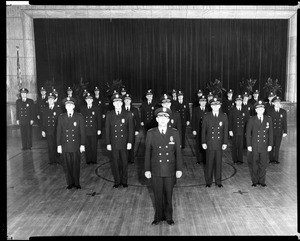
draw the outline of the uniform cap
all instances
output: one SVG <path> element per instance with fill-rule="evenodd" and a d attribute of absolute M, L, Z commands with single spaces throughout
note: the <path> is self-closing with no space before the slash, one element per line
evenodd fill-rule
<path fill-rule="evenodd" d="M 121 95 L 117 92 L 114 92 L 114 93 L 111 98 L 112 101 L 122 101 L 123 100 Z"/>
<path fill-rule="evenodd" d="M 52 93 L 49 93 L 47 97 L 48 99 L 53 98 L 51 99 L 56 99 L 56 95 Z"/>
<path fill-rule="evenodd" d="M 243 99 L 241 95 L 239 95 L 235 98 L 236 102 L 237 100 L 241 100 L 242 102 Z"/>
<path fill-rule="evenodd" d="M 202 94 L 202 91 L 199 89 L 197 92 L 198 95 L 199 93 Z"/>
<path fill-rule="evenodd" d="M 131 100 L 132 99 L 131 95 L 127 93 L 126 95 L 125 93 L 124 100 L 126 99 L 130 99 Z"/>
<path fill-rule="evenodd" d="M 174 88 L 172 91 L 172 95 L 174 93 L 178 93 L 177 92 Z"/>
<path fill-rule="evenodd" d="M 43 87 L 41 87 L 40 92 L 42 91 L 46 91 L 47 90 Z"/>
<path fill-rule="evenodd" d="M 53 88 L 52 93 L 56 95 L 58 94 L 58 93 L 55 88 L 54 90 Z"/>
<path fill-rule="evenodd" d="M 207 101 L 204 95 L 202 95 L 199 97 L 199 101 Z"/>
<path fill-rule="evenodd" d="M 169 108 L 161 107 L 157 109 L 156 109 L 154 113 L 155 116 L 171 116 L 172 114 L 172 112 Z"/>
<path fill-rule="evenodd" d="M 165 94 L 161 97 L 160 101 L 161 99 L 161 103 L 171 102 L 172 98 L 170 95 L 166 94 Z"/>
<path fill-rule="evenodd" d="M 226 93 L 233 93 L 233 90 L 231 89 Z"/>
<path fill-rule="evenodd" d="M 258 90 L 254 90 L 256 91 L 252 94 L 259 94 Z"/>
<path fill-rule="evenodd" d="M 69 104 L 70 103 L 75 105 L 76 104 L 76 100 L 72 97 L 67 97 L 64 99 L 63 100 L 64 105 Z"/>
<path fill-rule="evenodd" d="M 74 91 L 69 87 L 68 86 L 67 91 Z"/>
<path fill-rule="evenodd" d="M 276 95 L 272 92 L 271 92 L 268 97 L 275 97 Z"/>
<path fill-rule="evenodd" d="M 213 96 L 212 92 L 208 92 L 210 93 L 206 96 L 208 97 L 212 97 Z"/>
<path fill-rule="evenodd" d="M 29 92 L 27 88 L 21 88 L 20 91 L 20 93 L 28 93 Z"/>
<path fill-rule="evenodd" d="M 218 97 L 213 97 L 210 101 L 210 105 L 221 105 L 221 99 Z"/>
<path fill-rule="evenodd" d="M 100 91 L 98 87 L 96 86 L 94 90 L 95 91 Z"/>
<path fill-rule="evenodd" d="M 93 97 L 90 93 L 86 93 L 85 98 L 86 99 L 93 99 Z"/>
<path fill-rule="evenodd" d="M 180 90 L 179 89 L 177 96 L 183 96 L 184 95 L 182 91 Z"/>
<path fill-rule="evenodd" d="M 153 90 L 149 89 L 146 94 L 146 96 L 149 95 L 153 95 L 152 91 Z"/>
<path fill-rule="evenodd" d="M 272 101 L 273 103 L 278 102 L 282 101 L 281 100 L 279 96 L 277 96 L 273 98 Z"/>
<path fill-rule="evenodd" d="M 265 108 L 265 104 L 264 101 L 260 100 L 256 102 L 255 101 L 254 107 L 255 109 L 258 108 L 262 107 Z"/>
<path fill-rule="evenodd" d="M 123 87 L 122 86 L 121 92 L 126 92 L 126 89 Z"/>
<path fill-rule="evenodd" d="M 248 93 L 246 92 L 242 95 L 244 99 L 244 97 L 249 97 Z"/>

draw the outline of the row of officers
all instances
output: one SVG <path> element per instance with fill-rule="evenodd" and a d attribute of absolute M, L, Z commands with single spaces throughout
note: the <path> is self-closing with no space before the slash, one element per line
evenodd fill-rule
<path fill-rule="evenodd" d="M 86 104 L 78 106 L 76 100 L 69 96 L 63 99 L 64 112 L 61 107 L 56 101 L 57 97 L 54 92 L 46 95 L 47 105 L 40 114 L 42 133 L 48 142 L 49 163 L 57 163 L 60 157 L 67 181 L 67 189 L 75 188 L 80 189 L 80 160 L 83 153 L 88 164 L 97 162 L 97 140 L 103 129 L 105 138 L 107 150 L 111 152 L 111 169 L 114 180 L 113 188 L 128 187 L 128 163 L 134 162 L 134 151 L 135 137 L 142 128 L 145 132 L 145 177 L 151 179 L 155 198 L 155 210 L 154 225 L 166 220 L 171 225 L 175 224 L 172 218 L 172 191 L 176 178 L 182 177 L 182 150 L 185 146 L 185 128 L 191 124 L 192 132 L 195 137 L 198 163 L 204 162 L 206 187 L 210 188 L 214 179 L 217 186 L 222 188 L 222 153 L 227 147 L 229 138 L 232 138 L 232 159 L 234 163 L 243 163 L 243 142 L 247 146 L 247 160 L 253 187 L 259 185 L 266 187 L 265 178 L 268 158 L 270 162 L 279 163 L 279 150 L 281 141 L 287 134 L 286 111 L 281 108 L 281 99 L 270 94 L 270 103 L 257 99 L 253 105 L 243 103 L 248 94 L 238 95 L 232 100 L 232 91 L 229 91 L 227 100 L 222 102 L 216 95 L 209 99 L 201 94 L 198 99 L 198 105 L 193 107 L 192 118 L 190 118 L 189 105 L 184 99 L 184 94 L 179 90 L 175 99 L 164 93 L 159 102 L 160 106 L 153 102 L 153 92 L 149 89 L 146 94 L 146 101 L 141 104 L 140 111 L 131 105 L 132 96 L 127 93 L 123 95 L 116 92 L 111 96 L 112 110 L 105 112 L 101 111 L 100 102 L 97 101 L 96 96 L 89 93 L 85 94 L 84 99 Z M 28 90 L 25 88 L 20 89 L 21 97 L 16 103 L 17 113 L 17 122 L 20 126 L 23 149 L 28 149 L 32 147 L 31 127 L 36 113 L 33 100 L 27 98 Z"/>

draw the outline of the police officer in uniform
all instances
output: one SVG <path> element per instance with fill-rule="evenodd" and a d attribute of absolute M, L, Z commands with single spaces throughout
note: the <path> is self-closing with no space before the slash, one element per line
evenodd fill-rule
<path fill-rule="evenodd" d="M 57 97 L 56 98 L 54 101 L 58 108 L 62 108 L 61 109 L 62 112 L 66 112 L 66 110 L 64 106 L 63 105 L 61 98 L 60 99 L 58 91 L 54 88 L 53 87 L 52 94 L 53 94 Z"/>
<path fill-rule="evenodd" d="M 72 97 L 68 97 L 63 100 L 64 106 L 65 104 L 66 113 L 62 113 L 58 118 L 57 131 L 57 152 L 61 154 L 62 160 L 62 165 L 64 170 L 67 183 L 67 189 L 70 189 L 74 187 L 77 189 L 81 189 L 80 182 L 80 165 L 81 153 L 85 151 L 85 122 L 82 114 L 74 111 L 76 103 L 76 100 Z"/>
<path fill-rule="evenodd" d="M 44 87 L 41 87 L 40 92 L 41 95 L 38 96 L 36 102 L 36 116 L 38 121 L 38 125 L 42 128 L 43 122 L 43 113 L 44 109 L 48 107 L 47 101 L 46 90 Z"/>
<path fill-rule="evenodd" d="M 199 100 L 201 97 L 203 95 L 201 90 L 199 89 L 195 95 L 195 97 L 193 99 L 193 108 L 199 106 Z"/>
<path fill-rule="evenodd" d="M 213 92 L 209 92 L 207 96 L 207 111 L 210 112 L 212 111 L 211 107 L 210 102 L 214 97 L 215 96 L 211 93 Z"/>
<path fill-rule="evenodd" d="M 47 139 L 48 149 L 49 163 L 50 165 L 55 164 L 59 164 L 57 152 L 56 137 L 57 126 L 58 118 L 61 113 L 61 108 L 57 107 L 57 106 L 54 101 L 56 97 L 54 94 L 50 93 L 49 94 L 47 98 L 48 100 L 48 107 L 44 109 L 43 115 L 42 132 L 42 136 Z"/>
<path fill-rule="evenodd" d="M 193 108 L 192 115 L 192 133 L 195 137 L 196 141 L 196 148 L 197 162 L 195 163 L 200 164 L 202 161 L 205 165 L 206 161 L 206 154 L 201 144 L 201 131 L 202 127 L 203 119 L 204 114 L 208 111 L 207 108 L 207 104 L 206 106 L 207 101 L 204 95 L 200 97 L 198 102 L 199 102 L 198 106 Z"/>
<path fill-rule="evenodd" d="M 131 101 L 132 103 L 132 97 L 130 94 L 126 93 L 123 98 L 124 98 L 124 104 L 123 108 L 124 110 L 129 112 L 132 114 L 134 127 L 134 134 L 133 139 L 132 146 L 131 150 L 128 150 L 128 163 L 133 164 L 134 162 L 134 155 L 135 139 L 135 135 L 136 137 L 139 133 L 140 127 L 140 118 L 138 109 L 133 106 L 132 107 Z"/>
<path fill-rule="evenodd" d="M 230 89 L 227 93 L 227 98 L 223 101 L 222 106 L 222 111 L 228 115 L 230 111 L 234 106 L 233 93 L 232 89 Z"/>
<path fill-rule="evenodd" d="M 287 115 L 286 110 L 284 110 L 281 106 L 281 101 L 279 97 L 277 96 L 278 97 L 274 97 L 272 101 L 273 103 L 274 108 L 271 109 L 268 113 L 268 115 L 272 118 L 273 126 L 273 146 L 269 156 L 270 161 L 268 162 L 279 164 L 279 151 L 282 138 L 287 136 Z"/>
<path fill-rule="evenodd" d="M 264 187 L 266 186 L 265 180 L 268 155 L 272 148 L 273 142 L 273 125 L 271 116 L 264 115 L 265 105 L 263 101 L 259 100 L 254 106 L 258 116 L 252 116 L 249 120 L 247 124 L 246 136 L 248 153 L 248 164 L 251 177 L 252 181 L 252 186 L 260 185 Z"/>
<path fill-rule="evenodd" d="M 252 116 L 256 115 L 256 111 L 255 110 L 254 105 L 259 99 L 259 94 L 258 90 L 255 90 L 255 92 L 253 92 L 253 98 L 248 101 L 248 102 L 251 106 L 250 116 Z"/>
<path fill-rule="evenodd" d="M 203 118 L 201 138 L 202 146 L 206 151 L 206 158 L 205 173 L 206 187 L 211 187 L 213 179 L 213 174 L 215 174 L 215 182 L 218 187 L 223 187 L 222 182 L 222 151 L 227 148 L 228 138 L 228 118 L 226 114 L 220 111 L 221 105 L 221 100 L 217 97 L 213 97 L 210 102 L 211 107 L 212 111 L 205 114 Z"/>
<path fill-rule="evenodd" d="M 245 129 L 246 123 L 249 118 L 249 114 L 247 110 L 248 109 L 242 108 L 242 99 L 241 95 L 238 95 L 235 99 L 235 107 L 232 108 L 229 113 L 228 120 L 229 125 L 228 130 L 229 128 L 229 134 L 232 138 L 232 159 L 234 164 L 242 164 L 243 162 L 243 149 L 245 133 Z"/>
<path fill-rule="evenodd" d="M 274 107 L 273 103 L 272 101 L 275 96 L 276 98 L 276 95 L 272 92 L 271 91 L 268 97 L 268 101 L 269 102 L 265 103 L 265 114 L 268 115 L 269 115 L 269 111 L 270 113 Z"/>
<path fill-rule="evenodd" d="M 126 87 L 122 87 L 120 92 L 122 97 L 123 98 L 124 98 L 127 92 L 128 91 L 124 88 Z"/>
<path fill-rule="evenodd" d="M 161 106 L 166 108 L 170 109 L 172 114 L 171 113 L 170 120 L 168 123 L 168 127 L 170 128 L 174 128 L 178 130 L 180 138 L 181 144 L 182 142 L 182 138 L 181 140 L 182 132 L 182 127 L 180 113 L 174 110 L 172 112 L 172 101 L 171 103 L 172 98 L 171 96 L 167 94 L 163 94 L 163 95 L 160 100 L 161 104 Z"/>
<path fill-rule="evenodd" d="M 179 90 L 177 95 L 178 101 L 177 108 L 181 118 L 181 138 L 182 144 L 181 148 L 184 149 L 185 147 L 185 141 L 186 127 L 190 125 L 190 113 L 189 104 L 188 102 L 184 100 L 184 95 L 182 91 L 180 90 Z"/>
<path fill-rule="evenodd" d="M 34 102 L 32 99 L 28 98 L 27 99 L 28 89 L 24 88 L 22 88 L 18 91 L 20 91 L 21 98 L 16 100 L 16 124 L 20 126 L 20 130 L 22 142 L 22 150 L 30 150 L 32 146 L 32 126 L 34 122 L 35 116 L 35 109 Z"/>
<path fill-rule="evenodd" d="M 174 88 L 171 93 L 172 96 L 171 101 L 171 108 L 172 112 L 174 111 L 178 111 L 179 106 L 178 103 L 178 99 L 177 92 Z"/>
<path fill-rule="evenodd" d="M 106 109 L 104 97 L 100 96 L 100 91 L 98 87 L 96 86 L 94 89 L 94 100 L 93 102 L 95 106 L 97 106 L 99 113 L 101 116 L 101 134 L 105 123 Z"/>
<path fill-rule="evenodd" d="M 142 104 L 140 108 L 141 112 L 141 126 L 143 126 L 145 130 L 145 135 L 147 132 L 147 131 L 156 125 L 156 122 L 154 118 L 154 112 L 156 104 L 153 100 L 153 94 L 151 89 L 149 89 L 146 94 L 146 97 L 147 101 L 144 101 Z"/>
<path fill-rule="evenodd" d="M 180 139 L 178 131 L 176 129 L 167 127 L 172 111 L 168 108 L 161 107 L 155 110 L 156 121 L 158 122 L 158 127 L 149 130 L 146 137 L 145 166 L 145 174 L 146 178 L 151 179 L 152 186 L 154 194 L 155 212 L 154 220 L 151 225 L 156 225 L 166 220 L 169 225 L 174 225 L 172 203 L 172 195 L 175 182 L 175 178 L 180 178 L 182 175 L 182 170 L 183 164 L 182 155 L 180 147 Z"/>
<path fill-rule="evenodd" d="M 87 164 L 96 164 L 97 162 L 97 142 L 98 140 L 97 135 L 98 137 L 101 133 L 101 119 L 102 119 L 98 109 L 97 105 L 94 105 L 93 102 L 94 101 L 93 96 L 89 93 L 87 93 L 85 97 L 86 105 L 82 105 L 80 109 L 80 113 L 82 114 L 85 121 L 85 130 L 86 138 L 85 136 L 86 142 L 86 149 L 85 153 L 86 161 Z"/>
<path fill-rule="evenodd" d="M 132 149 L 133 138 L 134 134 L 133 118 L 131 113 L 127 111 L 122 110 L 123 100 L 119 93 L 115 93 L 112 97 L 113 104 L 115 109 L 107 113 L 106 117 L 105 128 L 106 134 L 107 150 L 112 152 L 112 161 L 111 166 L 114 179 L 114 183 L 113 188 L 118 188 L 121 184 L 124 188 L 128 187 L 127 183 L 128 173 L 128 165 L 127 150 Z"/>

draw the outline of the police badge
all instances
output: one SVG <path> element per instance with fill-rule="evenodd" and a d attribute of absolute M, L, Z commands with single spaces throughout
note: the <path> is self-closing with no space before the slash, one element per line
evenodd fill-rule
<path fill-rule="evenodd" d="M 92 115 L 95 115 L 95 112 L 93 110 Z"/>
<path fill-rule="evenodd" d="M 170 140 L 169 144 L 175 144 L 173 136 L 170 136 Z"/>
<path fill-rule="evenodd" d="M 124 118 L 120 121 L 123 123 L 125 123 L 125 119 Z"/>
<path fill-rule="evenodd" d="M 184 108 L 186 108 L 186 105 L 184 105 Z"/>
<path fill-rule="evenodd" d="M 53 112 L 54 117 L 56 114 L 56 112 Z"/>
<path fill-rule="evenodd" d="M 154 107 L 152 105 L 152 110 L 154 110 Z"/>
<path fill-rule="evenodd" d="M 243 116 L 245 116 L 245 113 L 242 113 Z"/>
<path fill-rule="evenodd" d="M 269 122 L 266 123 L 266 127 L 268 130 L 269 126 Z"/>
<path fill-rule="evenodd" d="M 281 113 L 280 117 L 282 118 L 283 116 Z"/>
<path fill-rule="evenodd" d="M 222 126 L 222 122 L 219 122 L 219 126 Z"/>
<path fill-rule="evenodd" d="M 174 122 L 174 120 L 172 118 L 171 121 L 172 125 Z"/>
<path fill-rule="evenodd" d="M 29 104 L 27 102 L 26 106 L 29 107 Z"/>
<path fill-rule="evenodd" d="M 77 124 L 75 121 L 74 123 L 73 123 L 75 127 Z"/>

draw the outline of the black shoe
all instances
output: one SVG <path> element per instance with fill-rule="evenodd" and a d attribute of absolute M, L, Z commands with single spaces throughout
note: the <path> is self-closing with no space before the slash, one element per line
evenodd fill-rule
<path fill-rule="evenodd" d="M 259 184 L 263 187 L 266 187 L 268 185 L 264 184 Z"/>
<path fill-rule="evenodd" d="M 156 220 L 154 220 L 151 225 L 157 225 L 161 222 L 160 221 Z"/>
<path fill-rule="evenodd" d="M 212 186 L 207 184 L 206 187 L 207 189 L 207 187 L 210 188 Z"/>
<path fill-rule="evenodd" d="M 200 164 L 200 161 L 197 161 L 196 164 Z"/>
<path fill-rule="evenodd" d="M 274 160 L 270 160 L 269 163 L 274 163 L 276 161 Z"/>
<path fill-rule="evenodd" d="M 68 185 L 66 189 L 72 189 L 74 187 L 73 183 L 72 185 Z"/>
<path fill-rule="evenodd" d="M 277 164 L 281 163 L 279 161 L 275 161 L 276 165 Z"/>
<path fill-rule="evenodd" d="M 75 188 L 77 189 L 81 189 L 81 186 L 79 185 L 76 186 L 75 184 Z"/>
<path fill-rule="evenodd" d="M 253 183 L 252 186 L 252 187 L 256 187 L 258 185 Z"/>
<path fill-rule="evenodd" d="M 233 162 L 234 166 L 235 165 L 239 162 Z"/>
<path fill-rule="evenodd" d="M 170 225 L 174 225 L 175 224 L 173 220 L 171 219 L 172 220 L 167 220 L 167 223 Z"/>
<path fill-rule="evenodd" d="M 128 188 L 128 184 L 120 184 L 124 187 L 122 188 Z"/>
<path fill-rule="evenodd" d="M 113 188 L 117 188 L 121 185 L 120 184 L 117 184 L 113 185 Z"/>
<path fill-rule="evenodd" d="M 224 186 L 221 184 L 216 185 L 220 188 L 222 188 Z"/>
<path fill-rule="evenodd" d="M 238 161 L 238 164 L 243 164 L 243 161 Z"/>

